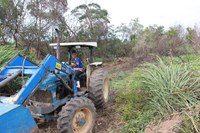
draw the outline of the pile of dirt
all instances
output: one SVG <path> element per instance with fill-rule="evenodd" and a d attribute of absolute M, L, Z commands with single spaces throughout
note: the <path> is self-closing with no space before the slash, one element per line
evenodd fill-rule
<path fill-rule="evenodd" d="M 180 115 L 176 114 L 174 114 L 169 117 L 169 118 L 162 121 L 159 124 L 155 125 L 148 125 L 145 130 L 144 133 L 175 133 L 178 131 L 176 130 L 178 126 L 182 123 L 183 119 Z"/>

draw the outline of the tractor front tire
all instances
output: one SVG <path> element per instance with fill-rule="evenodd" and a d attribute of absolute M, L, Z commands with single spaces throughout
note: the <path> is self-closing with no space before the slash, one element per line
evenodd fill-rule
<path fill-rule="evenodd" d="M 60 133 L 92 133 L 95 124 L 96 114 L 96 110 L 93 103 L 90 99 L 83 97 L 75 97 L 77 98 L 72 98 L 69 102 L 68 101 L 64 107 L 63 105 L 61 112 L 59 113 L 59 117 L 57 120 L 57 127 Z"/>
<path fill-rule="evenodd" d="M 110 83 L 109 85 L 110 80 L 109 79 L 108 72 L 102 68 L 100 68 L 95 70 L 94 70 L 91 75 L 90 79 L 89 88 L 89 97 L 94 103 L 96 107 L 96 108 L 100 108 L 104 107 L 107 102 L 108 102 L 109 98 L 109 87 Z"/>

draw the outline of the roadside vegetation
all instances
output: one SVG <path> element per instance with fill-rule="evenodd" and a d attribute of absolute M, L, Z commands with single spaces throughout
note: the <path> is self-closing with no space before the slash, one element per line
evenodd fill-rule
<path fill-rule="evenodd" d="M 159 58 L 156 62 L 152 63 L 146 63 L 139 66 L 133 70 L 129 72 L 120 72 L 116 78 L 112 82 L 112 88 L 116 90 L 119 94 L 119 96 L 116 100 L 119 108 L 119 111 L 123 113 L 123 118 L 126 123 L 125 127 L 123 128 L 123 132 L 128 133 L 142 133 L 148 125 L 153 123 L 156 124 L 160 121 L 174 113 L 181 115 L 184 119 L 183 124 L 179 125 L 178 130 L 185 132 L 199 132 L 199 120 L 198 116 L 199 108 L 200 86 L 199 69 L 200 65 L 199 61 L 200 57 L 193 55 L 185 55 L 180 58 L 173 58 L 173 63 L 171 62 L 169 57 Z"/>

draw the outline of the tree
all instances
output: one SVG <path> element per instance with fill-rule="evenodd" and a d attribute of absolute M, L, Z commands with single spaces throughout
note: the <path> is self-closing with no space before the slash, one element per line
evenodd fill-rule
<path fill-rule="evenodd" d="M 199 32 L 200 34 L 199 30 L 200 31 L 198 26 L 196 26 L 193 28 L 188 27 L 187 29 L 187 33 L 186 37 L 187 41 L 192 47 L 196 54 L 197 52 L 198 54 L 198 50 L 200 46 L 199 41 L 200 43 L 200 36 Z"/>
<path fill-rule="evenodd" d="M 108 25 L 109 21 L 108 14 L 107 10 L 103 9 L 96 3 L 92 3 L 88 4 L 83 4 L 78 6 L 74 9 L 73 9 L 71 13 L 76 17 L 77 17 L 79 21 L 79 25 L 80 29 L 78 34 L 81 35 L 85 36 L 86 34 L 88 37 L 88 41 L 98 41 L 106 36 L 108 32 Z"/>
<path fill-rule="evenodd" d="M 131 20 L 129 24 L 128 25 L 126 24 L 120 24 L 122 25 L 118 27 L 118 33 L 121 34 L 121 38 L 123 41 L 127 41 L 133 43 L 133 45 L 136 45 L 137 41 L 141 38 L 141 35 L 143 31 L 143 25 L 139 23 L 139 19 L 137 18 L 132 20 Z"/>
<path fill-rule="evenodd" d="M 19 30 L 21 26 L 23 18 L 24 12 L 24 4 L 25 0 L 21 1 L 17 0 L 8 0 L 10 1 L 4 0 L 0 0 L 0 11 L 1 9 L 0 16 L 0 35 L 4 43 L 7 43 L 6 40 L 12 40 L 12 38 L 15 42 L 15 46 L 17 49 L 18 45 L 18 38 L 17 38 Z"/>
<path fill-rule="evenodd" d="M 50 32 L 50 28 L 51 30 L 53 25 L 54 27 L 58 25 L 58 22 L 60 18 L 63 18 L 63 14 L 67 11 L 67 1 L 65 0 L 51 0 L 53 1 L 45 0 L 32 0 L 28 2 L 27 8 L 30 12 L 31 17 L 30 15 L 29 19 L 33 20 L 32 21 L 27 27 L 26 30 L 31 29 L 28 31 L 33 33 L 32 36 L 34 36 L 35 44 L 33 44 L 33 47 L 35 47 L 37 51 L 37 55 L 39 58 L 39 54 L 42 52 L 40 46 L 41 44 L 45 44 L 48 49 L 47 43 L 42 43 L 44 42 L 48 40 L 49 40 L 49 36 L 51 36 Z"/>
<path fill-rule="evenodd" d="M 184 31 L 183 27 L 180 25 L 172 27 L 170 27 L 170 28 L 166 34 L 167 34 L 168 43 L 170 47 L 170 53 L 171 61 L 173 61 L 173 57 L 175 53 L 175 49 L 181 45 L 185 44 L 184 43 L 184 37 L 185 39 Z M 178 54 L 177 51 L 176 54 Z"/>

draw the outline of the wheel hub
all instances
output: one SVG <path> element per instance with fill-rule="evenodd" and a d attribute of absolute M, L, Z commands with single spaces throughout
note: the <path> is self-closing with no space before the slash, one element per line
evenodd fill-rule
<path fill-rule="evenodd" d="M 83 127 L 86 122 L 85 118 L 85 114 L 81 111 L 80 111 L 75 114 L 73 124 L 74 128 L 79 128 Z"/>
<path fill-rule="evenodd" d="M 74 116 L 73 118 L 72 125 L 73 130 L 75 133 L 79 133 L 86 132 L 89 128 L 92 121 L 92 117 L 91 112 L 87 109 L 82 109 L 78 111 L 77 111 Z"/>
<path fill-rule="evenodd" d="M 79 126 L 82 126 L 80 127 L 84 126 L 85 122 L 86 124 L 85 118 L 81 118 L 79 122 Z"/>

